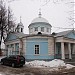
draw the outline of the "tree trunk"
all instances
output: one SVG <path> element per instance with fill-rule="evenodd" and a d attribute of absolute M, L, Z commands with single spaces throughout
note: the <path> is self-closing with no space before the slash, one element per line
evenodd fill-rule
<path fill-rule="evenodd" d="M 0 43 L 0 57 L 2 52 L 1 51 L 1 40 Z"/>
<path fill-rule="evenodd" d="M 3 35 L 3 25 L 1 28 L 1 35 L 0 39 L 1 37 L 0 44 L 0 55 L 2 55 L 1 46 L 2 39 Z"/>

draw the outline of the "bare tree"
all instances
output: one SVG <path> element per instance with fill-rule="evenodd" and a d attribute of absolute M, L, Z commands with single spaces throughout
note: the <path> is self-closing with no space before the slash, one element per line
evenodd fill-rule
<path fill-rule="evenodd" d="M 12 17 L 10 9 L 8 7 L 8 11 L 5 6 L 4 1 L 0 1 L 0 52 L 1 50 L 1 45 L 2 37 L 5 41 L 5 37 L 7 34 L 12 31 L 13 28 L 14 30 L 14 25 L 15 25 L 12 19 Z M 5 35 L 5 34 L 6 34 L 6 35 Z"/>

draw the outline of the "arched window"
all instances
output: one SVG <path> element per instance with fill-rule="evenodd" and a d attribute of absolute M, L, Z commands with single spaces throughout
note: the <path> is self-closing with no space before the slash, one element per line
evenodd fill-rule
<path fill-rule="evenodd" d="M 21 28 L 21 32 L 23 32 L 23 28 Z"/>
<path fill-rule="evenodd" d="M 44 32 L 44 27 L 41 27 L 41 31 Z"/>
<path fill-rule="evenodd" d="M 38 31 L 38 27 L 35 27 L 35 31 Z"/>
<path fill-rule="evenodd" d="M 49 32 L 49 28 L 47 28 L 47 32 Z"/>

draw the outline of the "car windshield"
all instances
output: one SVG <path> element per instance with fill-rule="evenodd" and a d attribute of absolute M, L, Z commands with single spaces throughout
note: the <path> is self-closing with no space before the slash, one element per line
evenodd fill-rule
<path fill-rule="evenodd" d="M 12 55 L 10 56 L 7 57 L 9 58 L 15 58 L 17 56 Z"/>
<path fill-rule="evenodd" d="M 24 57 L 19 55 L 12 55 L 7 58 L 15 58 L 19 57 L 20 59 L 24 59 Z"/>

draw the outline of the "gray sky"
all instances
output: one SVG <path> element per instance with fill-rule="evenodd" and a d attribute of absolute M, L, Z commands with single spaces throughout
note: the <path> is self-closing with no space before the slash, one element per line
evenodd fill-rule
<path fill-rule="evenodd" d="M 9 5 L 11 8 L 14 14 L 14 15 L 16 18 L 17 23 L 20 22 L 20 15 L 22 18 L 22 22 L 24 26 L 24 33 L 29 33 L 28 29 L 28 25 L 31 23 L 34 18 L 38 17 L 39 10 L 41 7 L 42 17 L 43 17 L 48 20 L 48 21 L 52 26 L 52 32 L 59 32 L 67 29 L 53 28 L 56 27 L 71 28 L 73 28 L 73 24 L 72 26 L 73 21 L 68 19 L 69 17 L 71 20 L 71 16 L 73 19 L 73 13 L 74 7 L 73 9 L 73 4 L 69 2 L 71 2 L 74 0 L 64 0 L 60 1 L 60 0 L 59 1 L 60 2 L 54 3 L 55 1 L 56 1 L 58 0 L 55 0 L 54 1 L 54 2 L 53 1 L 53 0 L 50 0 L 50 2 L 45 5 L 46 1 L 45 3 L 46 0 L 18 0 L 14 1 L 10 3 L 9 4 Z"/>

